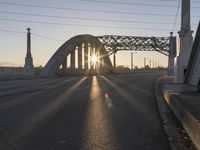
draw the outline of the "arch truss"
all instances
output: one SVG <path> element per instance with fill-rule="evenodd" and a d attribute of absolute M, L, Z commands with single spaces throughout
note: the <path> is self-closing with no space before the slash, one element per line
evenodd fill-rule
<path fill-rule="evenodd" d="M 61 74 L 70 73 L 82 74 L 93 73 L 111 73 L 113 68 L 108 54 L 106 50 L 102 45 L 100 41 L 95 37 L 91 35 L 79 35 L 74 37 L 73 37 L 67 41 L 61 46 L 58 49 L 50 59 L 45 66 L 42 72 L 43 77 L 44 76 L 49 76 L 54 75 L 60 71 L 60 67 L 62 67 Z M 69 67 L 67 67 L 67 57 L 68 59 L 69 57 L 70 61 Z"/>
<path fill-rule="evenodd" d="M 110 55 L 117 52 L 118 51 L 124 51 L 128 50 L 133 51 L 156 51 L 167 56 L 169 56 L 170 46 L 170 37 L 147 37 L 129 36 L 125 36 L 109 35 L 105 35 L 103 36 L 97 36 L 98 40 L 100 41 L 107 51 L 109 55 Z"/>

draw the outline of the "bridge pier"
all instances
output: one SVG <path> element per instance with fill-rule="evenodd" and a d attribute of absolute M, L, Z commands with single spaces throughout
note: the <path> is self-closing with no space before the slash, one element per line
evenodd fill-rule
<path fill-rule="evenodd" d="M 179 51 L 178 49 L 179 53 L 178 55 L 175 59 L 176 64 L 175 67 L 175 82 L 179 83 L 183 83 L 185 75 L 186 72 L 189 59 L 193 42 L 192 31 L 191 32 L 190 21 L 190 0 L 182 0 L 182 7 L 181 24 L 181 31 L 179 31 L 179 47 L 178 45 Z"/>

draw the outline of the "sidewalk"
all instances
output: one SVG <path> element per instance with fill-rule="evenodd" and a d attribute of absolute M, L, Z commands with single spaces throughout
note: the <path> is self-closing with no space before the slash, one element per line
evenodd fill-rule
<path fill-rule="evenodd" d="M 183 84 L 167 83 L 168 81 L 169 83 L 169 78 L 166 78 L 162 80 L 162 84 L 161 89 L 165 99 L 169 106 L 180 122 L 185 130 L 198 150 L 200 150 L 200 93 L 196 93 L 196 88 L 190 85 Z"/>

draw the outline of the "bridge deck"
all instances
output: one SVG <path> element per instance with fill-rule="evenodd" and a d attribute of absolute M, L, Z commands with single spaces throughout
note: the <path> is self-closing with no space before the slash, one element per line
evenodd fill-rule
<path fill-rule="evenodd" d="M 156 149 L 169 150 L 169 146 L 162 127 L 155 100 L 153 93 L 153 87 L 154 81 L 160 74 L 139 74 L 133 75 L 101 76 L 97 78 L 96 76 L 83 77 L 63 78 L 42 79 L 32 80 L 4 81 L 0 81 L 0 144 L 0 149 L 19 149 L 23 150 L 40 149 L 44 150 L 67 149 L 85 149 L 89 150 L 96 149 L 127 149 L 154 150 Z"/>

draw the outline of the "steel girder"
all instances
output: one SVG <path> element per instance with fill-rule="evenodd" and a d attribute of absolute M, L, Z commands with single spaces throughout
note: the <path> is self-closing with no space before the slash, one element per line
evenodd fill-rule
<path fill-rule="evenodd" d="M 103 45 L 107 51 L 109 55 L 110 55 L 118 51 L 127 51 L 125 50 L 134 51 L 156 51 L 163 54 L 167 56 L 169 55 L 169 51 L 170 43 L 169 37 L 145 37 L 127 36 L 108 35 L 103 35 L 105 36 L 96 36 Z"/>

